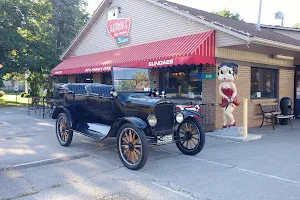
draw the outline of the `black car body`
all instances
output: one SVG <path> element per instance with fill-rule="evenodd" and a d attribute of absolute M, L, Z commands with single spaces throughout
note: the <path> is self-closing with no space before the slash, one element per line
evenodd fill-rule
<path fill-rule="evenodd" d="M 127 68 L 113 68 L 113 85 L 95 84 L 87 84 L 71 83 L 63 85 L 58 85 L 55 90 L 57 95 L 64 99 L 64 105 L 56 108 L 52 117 L 57 120 L 56 131 L 58 139 L 61 145 L 65 146 L 69 146 L 72 140 L 74 131 L 93 138 L 101 140 L 110 137 L 118 137 L 118 150 L 121 160 L 125 166 L 131 169 L 139 169 L 145 165 L 148 155 L 148 146 L 153 144 L 153 146 L 171 143 L 175 142 L 178 147 L 183 153 L 191 155 L 197 154 L 202 150 L 205 140 L 205 134 L 199 122 L 201 115 L 197 112 L 186 110 L 180 111 L 176 111 L 174 103 L 167 98 L 163 98 L 155 91 L 150 88 L 150 80 L 149 71 L 145 69 Z M 141 79 L 137 79 L 138 75 Z"/>

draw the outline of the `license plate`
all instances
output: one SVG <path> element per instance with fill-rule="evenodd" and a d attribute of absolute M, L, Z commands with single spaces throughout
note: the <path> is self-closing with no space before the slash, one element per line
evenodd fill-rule
<path fill-rule="evenodd" d="M 158 136 L 157 139 L 157 144 L 159 145 L 172 143 L 173 141 L 173 135 L 168 135 L 164 136 Z"/>

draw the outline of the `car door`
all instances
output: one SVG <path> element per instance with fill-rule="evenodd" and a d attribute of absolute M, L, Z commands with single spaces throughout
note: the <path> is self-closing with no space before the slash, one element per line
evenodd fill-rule
<path fill-rule="evenodd" d="M 112 121 L 114 119 L 113 116 L 113 100 L 115 100 L 111 97 L 100 97 L 100 100 L 99 105 L 101 118 L 108 121 Z"/>
<path fill-rule="evenodd" d="M 88 112 L 88 116 L 91 116 L 100 117 L 100 109 L 99 105 L 100 101 L 100 97 L 98 95 L 92 94 L 87 94 L 86 97 L 86 111 Z"/>

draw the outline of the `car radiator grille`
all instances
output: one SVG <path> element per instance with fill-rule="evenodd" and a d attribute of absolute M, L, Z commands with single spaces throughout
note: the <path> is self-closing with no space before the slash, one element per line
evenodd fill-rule
<path fill-rule="evenodd" d="M 155 106 L 155 114 L 157 118 L 158 121 L 156 126 L 155 129 L 157 131 L 168 130 L 173 128 L 174 122 L 174 104 L 170 103 L 166 103 L 164 104 L 160 104 Z"/>

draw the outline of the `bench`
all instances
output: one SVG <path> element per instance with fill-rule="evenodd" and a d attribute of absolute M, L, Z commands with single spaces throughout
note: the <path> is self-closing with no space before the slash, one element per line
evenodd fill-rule
<path fill-rule="evenodd" d="M 289 121 L 292 127 L 291 117 L 292 118 L 294 118 L 294 115 L 282 115 L 279 105 L 280 104 L 275 103 L 272 103 L 268 104 L 258 104 L 260 107 L 262 114 L 262 122 L 260 126 L 260 128 L 262 127 L 264 122 L 268 123 L 272 123 L 273 127 L 273 130 L 275 130 L 275 119 L 289 119 Z"/>
<path fill-rule="evenodd" d="M 281 111 L 278 104 L 276 103 L 272 103 L 268 104 L 258 104 L 261 110 L 262 114 L 262 124 L 261 122 L 260 129 L 263 126 L 264 122 L 268 123 L 272 123 L 273 127 L 273 130 L 275 130 L 275 122 L 276 116 L 281 114 Z"/>
<path fill-rule="evenodd" d="M 65 85 L 65 86 L 68 90 L 69 91 L 76 95 L 84 95 L 86 93 L 85 86 L 89 84 L 83 83 L 78 83 L 74 84 L 70 83 L 68 84 Z"/>

